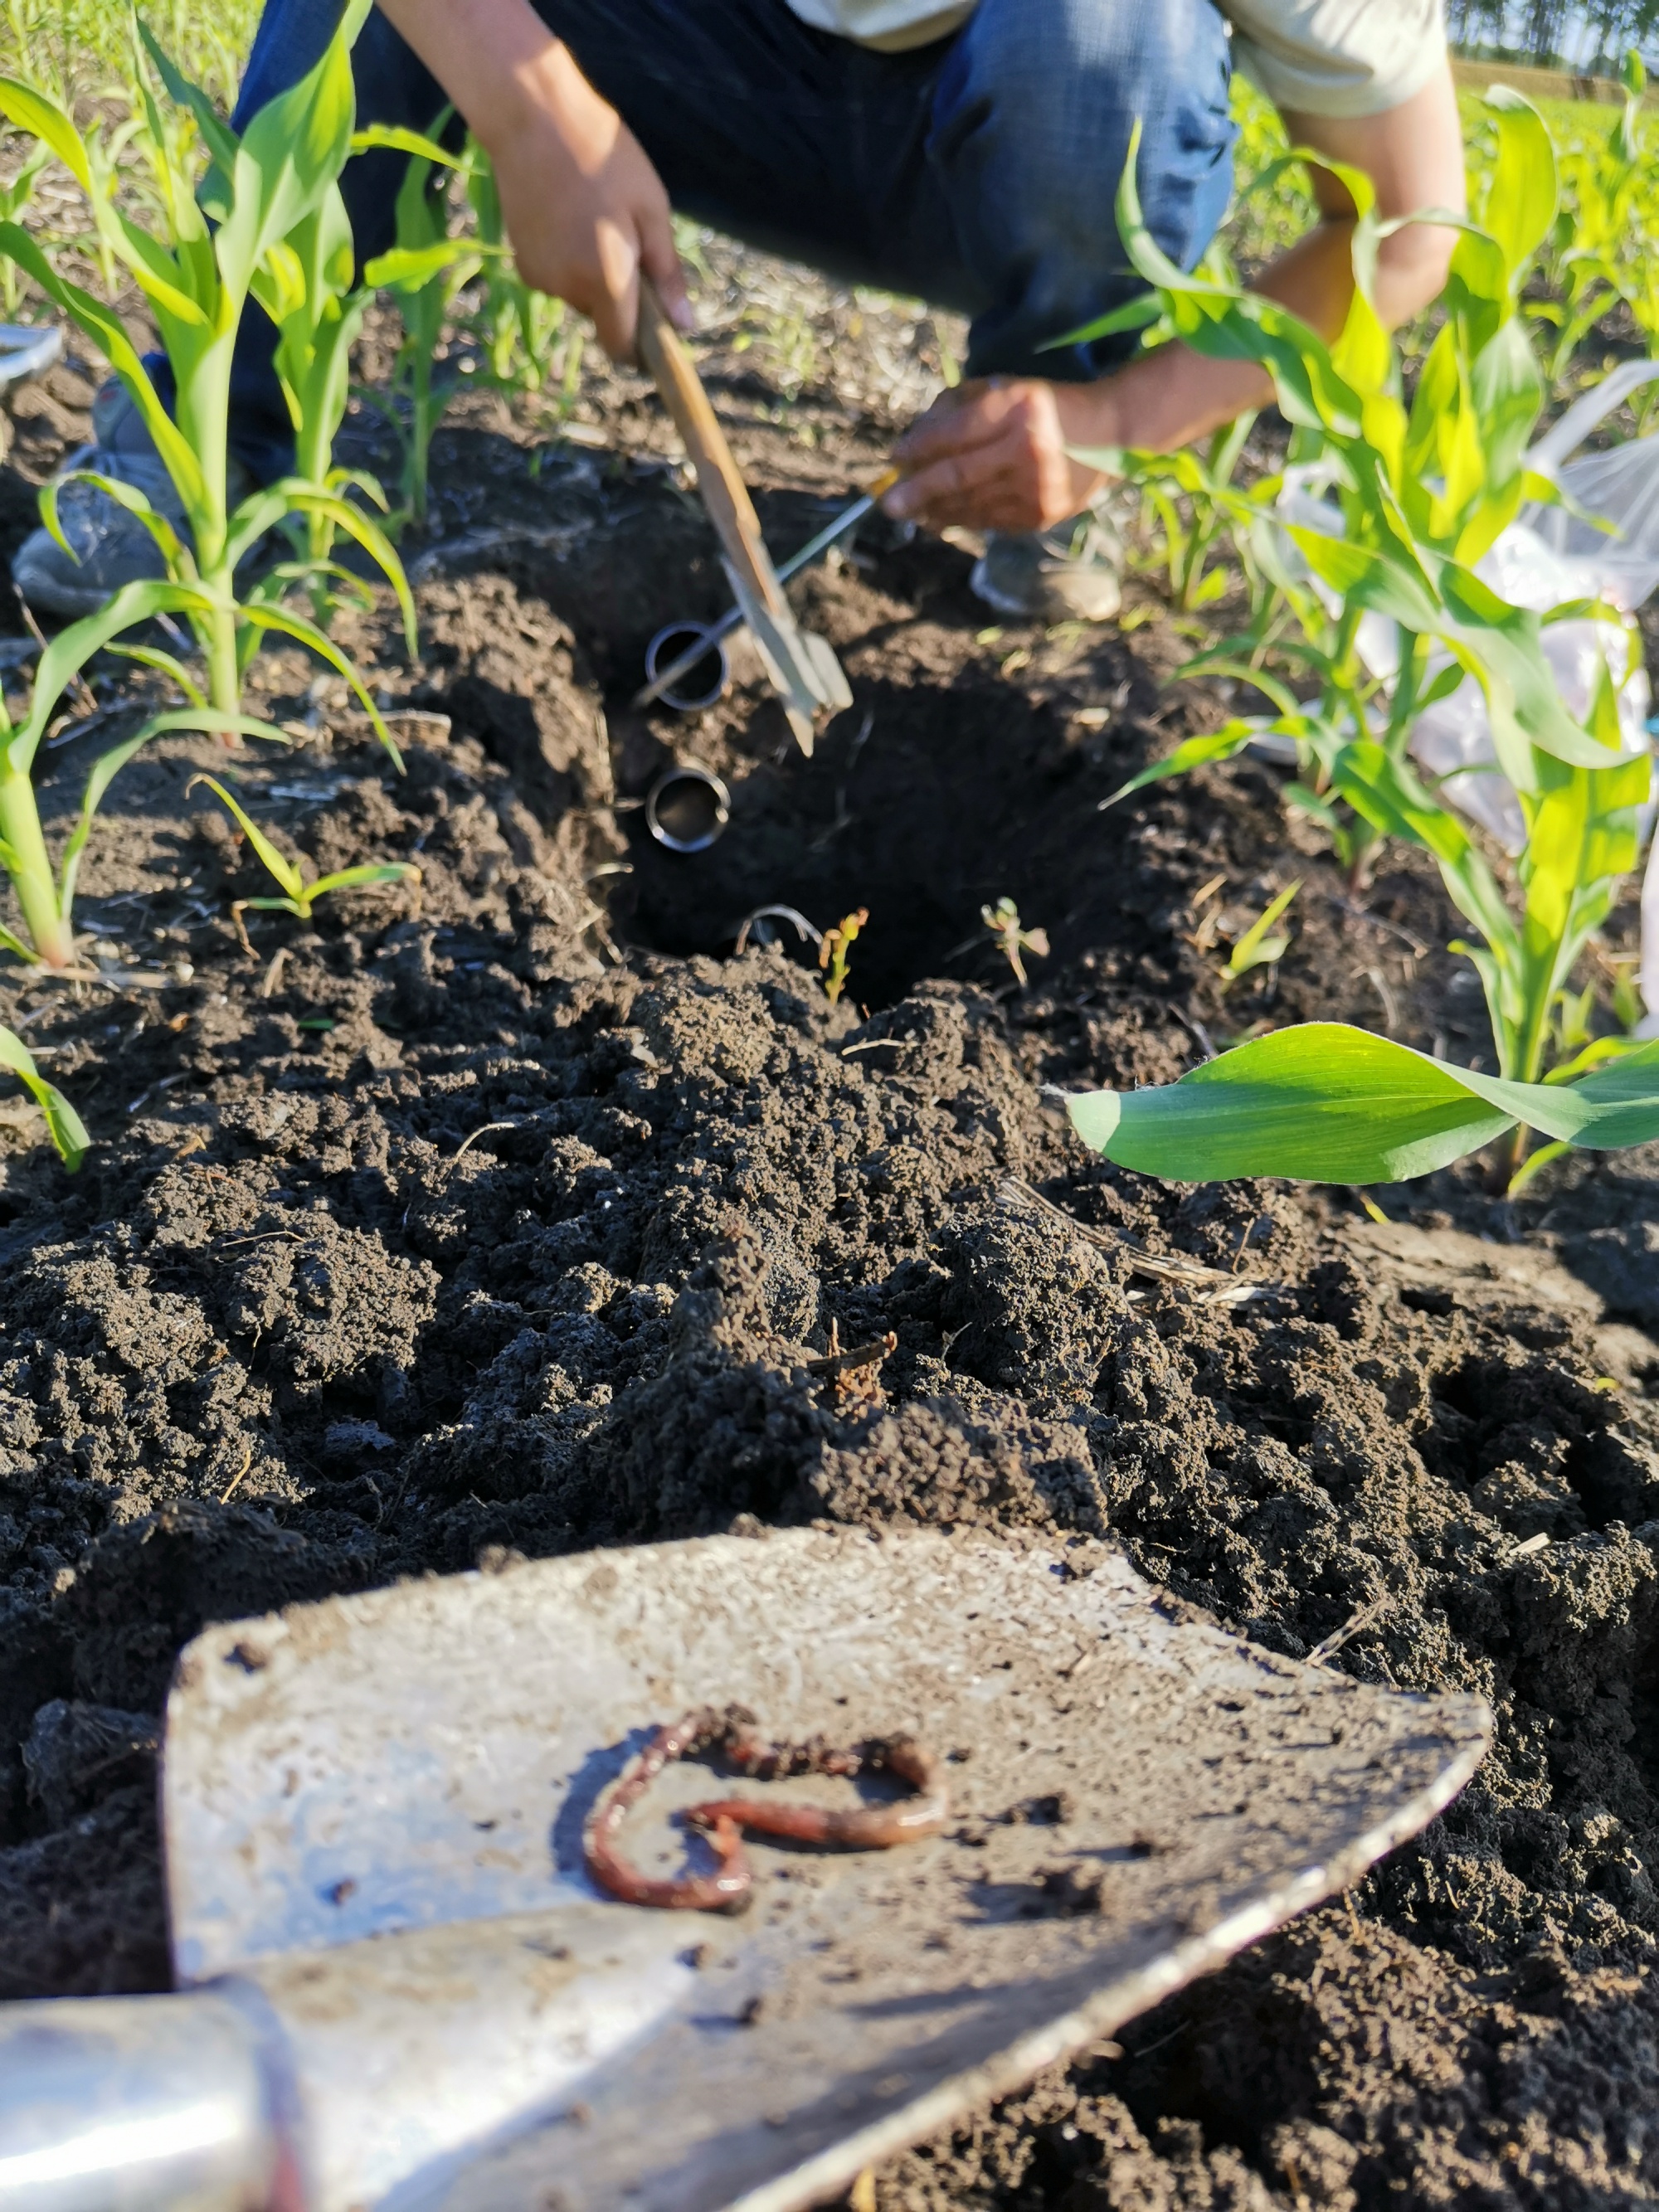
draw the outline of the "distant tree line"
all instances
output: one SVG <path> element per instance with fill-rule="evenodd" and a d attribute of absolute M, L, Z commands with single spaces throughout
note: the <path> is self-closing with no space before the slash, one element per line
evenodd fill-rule
<path fill-rule="evenodd" d="M 1449 25 L 1455 45 L 1538 64 L 1594 71 L 1615 70 L 1624 52 L 1632 46 L 1650 56 L 1659 44 L 1659 0 L 1449 0 Z"/>

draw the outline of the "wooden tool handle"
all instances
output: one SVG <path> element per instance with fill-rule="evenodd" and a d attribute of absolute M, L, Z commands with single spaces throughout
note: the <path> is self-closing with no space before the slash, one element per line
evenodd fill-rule
<path fill-rule="evenodd" d="M 725 553 L 769 613 L 792 619 L 764 543 L 754 507 L 696 371 L 649 279 L 641 273 L 637 337 L 639 356 L 655 382 L 696 470 L 702 495 Z"/>

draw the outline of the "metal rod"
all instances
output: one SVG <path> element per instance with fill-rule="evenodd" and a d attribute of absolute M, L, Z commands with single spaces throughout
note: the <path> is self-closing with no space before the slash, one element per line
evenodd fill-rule
<path fill-rule="evenodd" d="M 775 570 L 779 583 L 786 582 L 810 565 L 870 513 L 881 495 L 898 479 L 896 471 L 890 471 L 866 494 L 852 503 Z M 703 628 L 701 640 L 687 648 L 638 692 L 630 703 L 640 710 L 658 700 L 721 641 L 744 624 L 741 610 L 734 605 L 714 624 Z"/>

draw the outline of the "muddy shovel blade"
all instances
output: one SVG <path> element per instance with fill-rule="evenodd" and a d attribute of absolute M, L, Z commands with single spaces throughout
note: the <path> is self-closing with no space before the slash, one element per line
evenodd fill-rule
<path fill-rule="evenodd" d="M 740 571 L 728 561 L 724 565 L 738 609 L 756 645 L 769 679 L 781 701 L 791 729 L 805 757 L 812 756 L 817 715 L 842 712 L 853 702 L 846 676 L 827 640 L 803 629 L 791 619 L 778 619 L 767 608 Z"/>
<path fill-rule="evenodd" d="M 876 1537 L 848 1528 L 629 1548 L 384 1589 L 207 1631 L 185 1653 L 168 1711 L 163 1792 L 172 1923 L 180 1979 L 252 1991 L 282 2032 L 314 2212 L 376 2204 L 404 2211 L 790 2212 L 846 2186 L 862 2167 L 1079 2049 L 1357 1876 L 1446 1804 L 1482 1756 L 1490 1719 L 1478 1698 L 1402 1697 L 1260 1651 L 1171 1607 L 1105 1547 L 918 1529 Z M 769 1736 L 842 1742 L 908 1730 L 948 1757 L 952 1814 L 945 1832 L 891 1851 L 820 1852 L 755 1840 L 755 1901 L 738 1920 L 635 1908 L 598 1893 L 583 1873 L 580 1830 L 594 1799 L 653 1725 L 699 1705 L 749 1706 Z M 670 1767 L 623 1832 L 636 1865 L 661 1874 L 701 1848 L 668 1815 L 709 1794 L 706 1766 Z M 749 1786 L 813 1802 L 856 1801 L 853 1782 L 808 1778 Z"/>

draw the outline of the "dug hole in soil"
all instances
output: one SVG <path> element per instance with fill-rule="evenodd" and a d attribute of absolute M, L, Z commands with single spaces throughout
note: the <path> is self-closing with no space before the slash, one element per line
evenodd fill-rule
<path fill-rule="evenodd" d="M 629 711 L 644 641 L 664 621 L 720 607 L 714 547 L 644 390 L 615 379 L 605 448 L 526 444 L 488 404 L 464 408 L 437 449 L 438 531 L 410 550 L 422 626 L 416 665 L 383 613 L 343 623 L 405 750 L 400 776 L 344 692 L 296 652 L 257 663 L 252 705 L 295 732 L 289 756 L 161 742 L 120 778 L 92 842 L 81 908 L 107 979 L 70 985 L 5 972 L 0 1009 L 86 1116 L 95 1149 L 70 1179 L 15 1103 L 0 1136 L 0 1996 L 155 1990 L 168 1978 L 152 1775 L 158 1717 L 176 1651 L 206 1621 L 482 1560 L 810 1519 L 1007 1524 L 1109 1536 L 1155 1582 L 1287 1655 L 1352 1629 L 1331 1663 L 1367 1680 L 1490 1698 L 1498 1744 L 1464 1797 L 1364 1885 L 1130 2027 L 1121 2055 L 1063 2071 L 878 2174 L 884 2207 L 1635 2207 L 1659 2192 L 1655 1543 L 1659 1543 L 1659 1189 L 1648 1154 L 1558 1167 L 1514 1206 L 1484 1196 L 1476 1168 L 1386 1193 L 1381 1225 L 1346 1192 L 1255 1183 L 1172 1189 L 1085 1155 L 1042 1086 L 1171 1079 L 1214 1037 L 1310 1015 L 1355 1019 L 1468 1060 L 1485 1036 L 1479 993 L 1442 948 L 1455 925 L 1427 870 L 1398 855 L 1361 902 L 1281 811 L 1272 772 L 1245 762 L 1098 811 L 1123 776 L 1224 703 L 1164 677 L 1187 648 L 1165 623 L 1051 633 L 994 625 L 968 592 L 969 550 L 875 528 L 798 597 L 842 656 L 856 701 L 805 761 L 742 655 L 732 697 L 699 720 Z M 878 464 L 890 424 L 826 401 L 774 419 L 736 378 L 714 386 L 775 545 L 794 544 Z M 228 907 L 270 888 L 194 771 L 231 767 L 263 827 L 319 869 L 404 858 L 420 882 L 324 901 L 310 922 L 251 913 L 249 959 Z M 673 757 L 705 762 L 732 787 L 731 826 L 705 855 L 672 857 L 644 836 L 639 799 Z M 1223 988 L 1206 914 L 1250 914 L 1295 877 L 1291 948 L 1278 969 Z M 828 923 L 868 907 L 839 1006 L 793 933 L 732 957 L 739 923 L 768 903 Z M 129 726 L 148 678 L 126 674 L 94 731 L 45 755 L 43 805 L 61 834 L 91 758 Z M 3 478 L 13 541 L 89 394 L 63 371 L 57 410 Z M 1257 1294 L 1228 1304 L 1139 1270 L 1127 1237 L 1246 1280 Z M 979 920 L 1004 895 L 1052 946 L 1020 989 Z M 894 1332 L 877 1387 L 839 1393 L 805 1363 Z M 1014 1176 L 1097 1234 L 1086 1238 L 1005 1186 Z"/>

